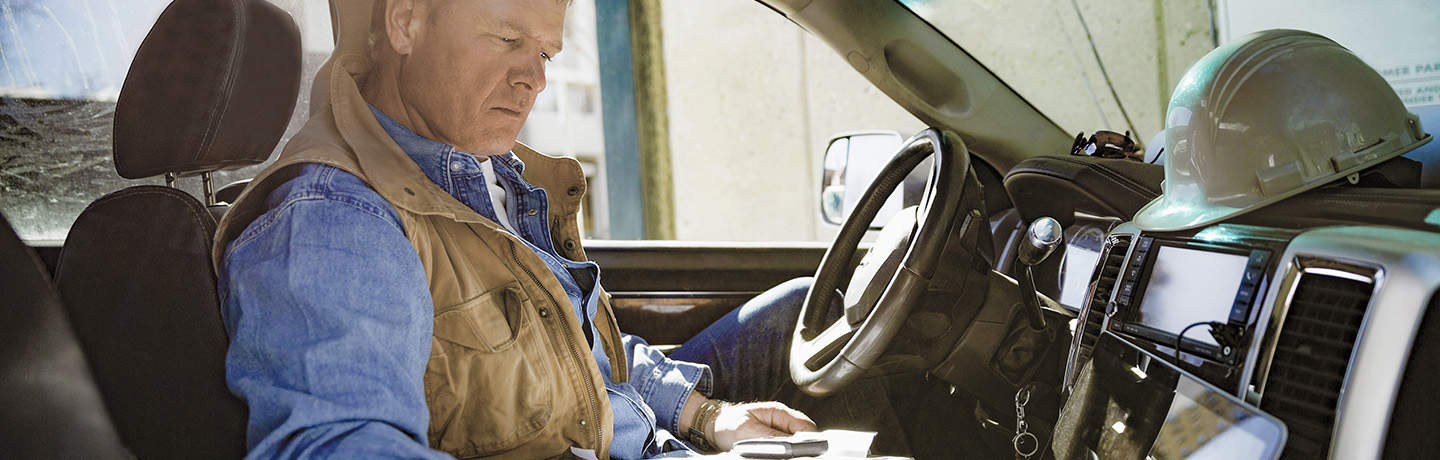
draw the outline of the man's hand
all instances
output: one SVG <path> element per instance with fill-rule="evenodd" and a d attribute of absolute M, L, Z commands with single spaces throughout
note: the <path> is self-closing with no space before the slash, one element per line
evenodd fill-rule
<path fill-rule="evenodd" d="M 774 401 L 746 403 L 723 407 L 715 418 L 711 429 L 705 431 L 714 435 L 711 440 L 715 447 L 721 451 L 729 451 L 739 441 L 754 438 L 788 436 L 800 431 L 817 431 L 816 424 L 804 414 L 781 403 Z"/>

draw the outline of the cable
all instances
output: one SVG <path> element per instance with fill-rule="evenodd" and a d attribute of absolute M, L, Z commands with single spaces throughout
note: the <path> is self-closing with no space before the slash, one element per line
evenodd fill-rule
<path fill-rule="evenodd" d="M 1090 48 L 1107 86 L 1124 118 L 1131 133 L 1133 133 L 1138 137 L 1140 134 L 1131 120 L 1125 108 L 1123 103 L 1119 97 L 1104 65 L 1087 24 L 1081 11 L 1077 0 L 1071 0 L 1071 4 L 1082 26 Z"/>
<path fill-rule="evenodd" d="M 1190 324 L 1183 328 L 1177 336 L 1175 342 L 1175 360 L 1178 364 L 1181 360 L 1181 346 L 1185 333 L 1190 329 L 1196 326 L 1204 325 L 1208 326 L 1213 330 L 1218 326 L 1222 326 L 1225 324 L 1214 321 L 1203 321 Z"/>

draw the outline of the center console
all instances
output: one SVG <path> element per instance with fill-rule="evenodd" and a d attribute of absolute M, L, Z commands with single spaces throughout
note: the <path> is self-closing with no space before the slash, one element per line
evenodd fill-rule
<path fill-rule="evenodd" d="M 1194 240 L 1157 240 L 1152 237 L 1141 237 L 1132 256 L 1132 262 L 1116 303 L 1117 310 L 1112 318 L 1112 330 L 1136 336 L 1161 344 L 1174 344 L 1178 349 L 1228 364 L 1237 363 L 1236 351 L 1242 344 L 1216 333 L 1221 325 L 1241 332 L 1241 339 L 1248 339 L 1246 332 L 1255 319 L 1256 294 L 1266 271 L 1271 252 L 1267 249 L 1229 246 Z M 1185 334 L 1196 326 L 1205 328 L 1194 334 Z"/>
<path fill-rule="evenodd" d="M 1245 394 L 1246 367 L 1256 358 L 1247 352 L 1263 329 L 1261 299 L 1272 281 L 1276 259 L 1295 232 L 1259 227 L 1220 225 L 1195 232 L 1159 235 L 1119 232 L 1113 238 L 1124 239 L 1126 254 L 1122 259 L 1111 257 L 1112 263 L 1120 262 L 1113 297 L 1103 304 L 1106 321 L 1102 329 L 1127 339 L 1148 352 L 1169 357 L 1188 370 L 1235 394 Z"/>
<path fill-rule="evenodd" d="M 1426 384 L 1401 384 L 1425 311 L 1440 307 L 1440 232 L 1380 226 L 1337 226 L 1295 229 L 1226 224 L 1179 232 L 1146 233 L 1126 222 L 1111 230 L 1077 321 L 1064 381 L 1071 398 L 1095 397 L 1092 379 L 1101 371 L 1111 379 L 1132 378 L 1110 367 L 1117 351 L 1143 375 L 1158 375 L 1144 366 L 1163 364 L 1164 374 L 1190 378 L 1212 390 L 1260 424 L 1269 416 L 1283 423 L 1288 433 L 1283 455 L 1288 458 L 1378 458 L 1392 429 L 1392 414 L 1404 414 L 1395 401 L 1404 394 L 1431 394 Z M 1134 427 L 1153 430 L 1146 439 L 1155 440 L 1167 425 L 1163 404 L 1136 404 L 1153 413 L 1153 424 L 1137 418 Z M 1078 420 L 1077 433 L 1103 433 L 1105 420 Z M 1151 391 L 1168 402 L 1180 397 L 1174 388 Z M 1107 393 L 1115 406 L 1132 395 Z M 1111 448 L 1083 441 L 1096 452 Z"/>

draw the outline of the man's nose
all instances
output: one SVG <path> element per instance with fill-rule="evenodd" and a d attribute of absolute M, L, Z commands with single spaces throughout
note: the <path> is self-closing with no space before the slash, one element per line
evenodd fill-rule
<path fill-rule="evenodd" d="M 537 56 L 535 57 L 527 58 L 513 66 L 510 73 L 510 84 L 513 86 L 522 86 L 536 93 L 543 91 L 546 85 L 545 60 Z"/>

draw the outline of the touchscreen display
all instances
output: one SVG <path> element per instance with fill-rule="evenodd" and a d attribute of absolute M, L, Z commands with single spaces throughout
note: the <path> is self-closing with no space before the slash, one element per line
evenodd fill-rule
<path fill-rule="evenodd" d="M 1227 321 L 1248 262 L 1248 256 L 1160 245 L 1137 317 L 1131 321 L 1177 336 L 1187 326 L 1197 323 L 1215 321 L 1223 323 Z M 1217 345 L 1205 326 L 1196 326 L 1186 333 L 1186 338 L 1213 345 Z"/>
<path fill-rule="evenodd" d="M 1120 459 L 1171 460 L 1182 459 L 1267 460 L 1276 458 L 1287 437 L 1284 425 L 1273 417 L 1107 333 L 1103 333 L 1095 348 L 1092 359 L 1081 371 L 1070 399 L 1066 401 L 1060 422 L 1052 446 L 1058 459 Z"/>

